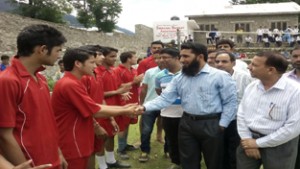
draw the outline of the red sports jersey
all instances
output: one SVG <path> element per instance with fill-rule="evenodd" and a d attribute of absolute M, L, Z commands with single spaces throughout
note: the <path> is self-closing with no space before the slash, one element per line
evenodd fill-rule
<path fill-rule="evenodd" d="M 147 58 L 142 60 L 139 64 L 138 68 L 137 69 L 137 74 L 139 75 L 146 72 L 149 69 L 157 66 L 156 61 L 155 63 L 155 59 L 152 55 L 148 57 Z"/>
<path fill-rule="evenodd" d="M 85 157 L 90 156 L 93 151 L 94 141 L 94 134 L 93 119 L 92 115 L 100 110 L 99 105 L 88 95 L 87 91 L 82 82 L 69 72 L 66 71 L 64 77 L 57 82 L 54 89 L 51 100 L 52 104 L 55 114 L 59 132 L 59 145 L 66 159 L 72 159 Z"/>
<path fill-rule="evenodd" d="M 132 66 L 130 70 L 125 67 L 124 65 L 120 64 L 119 66 L 114 69 L 114 70 L 119 77 L 122 83 L 128 83 L 133 81 L 135 76 L 137 75 L 137 73 L 136 69 L 132 68 Z M 137 84 L 133 84 L 131 89 L 130 92 L 132 93 L 131 98 L 130 100 L 124 102 L 127 104 L 132 103 L 138 103 L 139 101 L 139 85 Z M 137 123 L 138 119 L 137 117 L 131 118 L 128 116 L 123 116 L 123 124 L 125 128 L 131 123 L 132 124 L 133 124 Z"/>
<path fill-rule="evenodd" d="M 117 90 L 121 84 L 121 81 L 117 75 L 113 70 L 113 67 L 107 69 L 103 66 L 102 66 L 97 67 L 97 68 L 99 72 L 99 76 L 101 77 L 103 82 L 104 82 L 103 85 L 104 92 Z M 125 102 L 122 100 L 121 95 L 112 95 L 114 96 L 106 97 L 104 98 L 107 105 L 125 105 Z M 122 116 L 118 116 L 114 117 L 118 125 L 119 125 L 120 131 L 123 131 L 124 129 L 123 121 L 121 117 Z M 107 128 L 108 135 L 113 137 L 115 135 L 114 130 L 113 128 L 109 128 L 108 130 Z M 103 121 L 102 121 L 101 125 L 106 126 L 112 126 L 110 125 L 110 121 L 111 120 L 107 119 Z"/>
<path fill-rule="evenodd" d="M 9 67 L 0 74 L 0 91 L 1 95 L 0 104 L 0 128 L 14 128 L 13 133 L 24 154 L 27 159 L 33 159 L 33 166 L 44 164 L 51 163 L 54 168 L 59 166 L 60 162 L 58 154 L 58 138 L 56 124 L 50 101 L 50 92 L 45 78 L 37 72 L 35 73 L 37 81 L 34 79 L 18 59 L 14 58 L 10 67 Z"/>
<path fill-rule="evenodd" d="M 115 72 L 118 76 L 121 81 L 121 83 L 128 83 L 133 81 L 135 76 L 137 76 L 137 72 L 136 69 L 132 68 L 132 66 L 130 70 L 125 67 L 125 66 L 121 64 L 113 70 L 115 71 Z M 132 93 L 131 98 L 129 101 L 126 101 L 126 104 L 131 103 L 138 103 L 138 91 L 139 85 L 135 84 L 133 84 L 131 89 L 130 92 Z"/>

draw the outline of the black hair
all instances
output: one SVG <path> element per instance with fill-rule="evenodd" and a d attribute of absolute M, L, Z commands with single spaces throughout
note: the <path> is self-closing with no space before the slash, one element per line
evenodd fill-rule
<path fill-rule="evenodd" d="M 118 51 L 119 50 L 111 47 L 103 47 L 102 50 L 102 52 L 104 56 L 105 57 L 112 52 L 116 52 L 117 54 Z"/>
<path fill-rule="evenodd" d="M 63 60 L 62 59 L 58 61 L 58 65 L 63 64 Z"/>
<path fill-rule="evenodd" d="M 228 44 L 232 50 L 234 46 L 234 42 L 229 39 L 223 39 L 219 40 L 216 44 L 216 48 L 218 48 L 218 46 L 224 44 Z"/>
<path fill-rule="evenodd" d="M 173 58 L 178 57 L 179 59 L 180 55 L 180 54 L 178 50 L 173 48 L 165 48 L 161 50 L 160 49 L 160 54 L 167 54 L 173 57 Z"/>
<path fill-rule="evenodd" d="M 207 51 L 207 47 L 205 45 L 198 43 L 192 42 L 188 42 L 190 43 L 183 43 L 181 46 L 181 50 L 184 49 L 190 49 L 193 51 L 191 52 L 197 55 L 203 54 L 204 56 L 204 61 L 207 62 L 208 56 Z"/>
<path fill-rule="evenodd" d="M 227 54 L 229 57 L 231 62 L 235 62 L 236 60 L 236 58 L 233 53 L 225 51 L 226 50 L 221 50 L 223 51 L 219 51 L 217 52 L 215 57 L 217 58 L 217 56 L 223 54 Z"/>
<path fill-rule="evenodd" d="M 29 56 L 32 54 L 35 47 L 44 45 L 46 46 L 48 50 L 48 54 L 50 54 L 53 47 L 62 45 L 63 44 L 67 41 L 66 39 L 61 32 L 54 28 L 47 25 L 44 25 L 40 24 L 38 25 L 32 25 L 24 28 L 19 34 L 17 38 L 17 47 L 18 51 L 17 52 L 17 57 L 24 57 Z"/>
<path fill-rule="evenodd" d="M 78 48 L 71 48 L 67 49 L 63 57 L 63 61 L 64 67 L 66 71 L 72 71 L 74 67 L 75 61 L 79 61 L 79 62 L 83 63 L 87 60 L 92 56 L 94 57 L 95 55 L 95 53 L 88 50 L 86 50 Z"/>
<path fill-rule="evenodd" d="M 102 54 L 103 47 L 102 47 L 99 45 L 86 45 L 84 46 L 83 46 L 78 47 L 85 50 L 89 50 L 96 53 L 97 52 Z"/>
<path fill-rule="evenodd" d="M 291 55 L 292 53 L 292 52 L 296 50 L 300 50 L 300 46 L 297 46 L 291 50 L 290 53 Z"/>
<path fill-rule="evenodd" d="M 9 60 L 7 59 L 11 58 L 7 55 L 2 55 L 1 57 L 1 61 L 5 60 Z"/>
<path fill-rule="evenodd" d="M 137 52 L 131 51 L 127 51 L 129 52 L 125 52 L 121 53 L 120 58 L 121 63 L 126 63 L 128 59 L 132 58 L 136 53 Z"/>
<path fill-rule="evenodd" d="M 160 41 L 153 41 L 151 44 L 151 46 L 155 44 L 156 45 L 161 45 L 162 47 L 163 48 L 164 48 L 164 44 Z"/>
<path fill-rule="evenodd" d="M 281 74 L 285 73 L 288 67 L 288 63 L 289 64 L 285 57 L 278 53 L 273 52 L 269 51 L 265 51 L 263 52 L 258 53 L 254 56 L 263 57 L 267 58 L 266 59 L 265 65 L 268 66 L 275 67 L 276 70 Z"/>

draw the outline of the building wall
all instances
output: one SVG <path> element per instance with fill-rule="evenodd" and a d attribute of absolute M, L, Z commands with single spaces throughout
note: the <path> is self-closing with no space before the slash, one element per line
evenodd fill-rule
<path fill-rule="evenodd" d="M 235 30 L 235 24 L 240 23 L 248 23 L 250 27 L 250 33 L 245 32 L 245 36 L 246 34 L 250 34 L 251 35 L 253 40 L 255 41 L 256 39 L 256 31 L 259 27 L 260 26 L 264 27 L 271 28 L 271 22 L 287 22 L 287 26 L 289 26 L 293 27 L 298 24 L 298 15 L 296 14 L 284 14 L 280 15 L 263 15 L 251 16 L 253 15 L 245 16 L 224 16 L 202 17 L 191 17 L 188 19 L 194 19 L 200 26 L 201 24 L 208 25 L 214 25 L 218 30 L 222 32 L 222 36 L 226 37 L 224 38 L 228 38 L 231 36 L 237 36 L 234 34 Z M 205 36 L 205 32 L 198 32 L 201 30 L 195 30 L 194 34 L 195 38 L 195 40 L 202 43 L 206 43 Z"/>

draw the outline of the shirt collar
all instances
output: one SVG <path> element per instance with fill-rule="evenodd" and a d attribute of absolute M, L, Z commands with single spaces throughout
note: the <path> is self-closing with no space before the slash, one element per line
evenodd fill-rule
<path fill-rule="evenodd" d="M 66 71 L 64 73 L 64 77 L 67 77 L 73 80 L 79 81 L 80 80 L 71 73 L 72 72 Z"/>
<path fill-rule="evenodd" d="M 12 62 L 11 66 L 15 68 L 19 74 L 19 75 L 23 77 L 30 76 L 31 76 L 30 74 L 24 66 L 20 61 L 18 58 L 14 57 L 11 62 Z M 41 66 L 35 71 L 35 74 L 46 69 L 45 67 Z"/>
<path fill-rule="evenodd" d="M 286 80 L 287 81 L 288 81 L 287 77 L 283 76 L 282 75 L 280 79 L 279 77 L 279 80 L 269 89 L 268 90 L 276 89 L 283 90 L 284 90 L 287 84 Z M 259 83 L 258 88 L 259 86 L 259 88 L 264 90 L 264 87 L 262 83 L 261 82 L 260 80 Z"/>
<path fill-rule="evenodd" d="M 197 73 L 196 76 L 201 74 L 202 73 L 209 73 L 211 71 L 211 67 L 206 63 L 202 69 L 201 68 L 200 72 Z"/>

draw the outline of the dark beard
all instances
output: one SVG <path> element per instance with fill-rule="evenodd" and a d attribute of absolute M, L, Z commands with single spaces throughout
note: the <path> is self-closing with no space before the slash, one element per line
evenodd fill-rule
<path fill-rule="evenodd" d="M 293 63 L 292 65 L 294 69 L 300 70 L 300 64 L 299 63 L 295 64 L 297 63 Z"/>
<path fill-rule="evenodd" d="M 187 66 L 183 66 L 182 69 L 182 73 L 186 75 L 187 76 L 195 76 L 199 71 L 200 64 L 197 60 L 196 58 Z"/>

